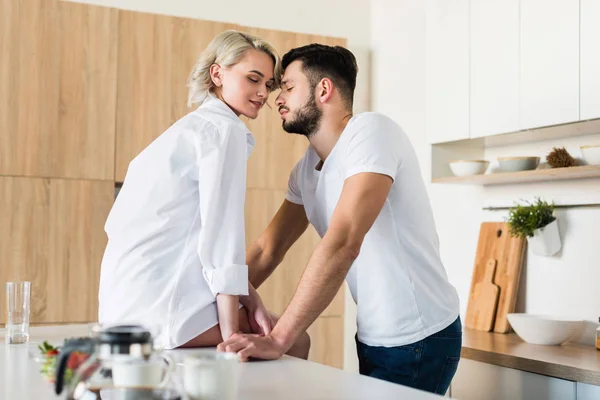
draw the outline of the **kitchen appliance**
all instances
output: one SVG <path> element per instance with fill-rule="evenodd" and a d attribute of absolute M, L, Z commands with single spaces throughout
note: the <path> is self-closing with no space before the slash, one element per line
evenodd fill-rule
<path fill-rule="evenodd" d="M 60 395 L 66 388 L 66 400 L 91 399 L 122 399 L 133 400 L 144 399 L 177 400 L 183 398 L 175 387 L 172 377 L 175 364 L 169 356 L 157 353 L 153 346 L 153 338 L 149 330 L 140 325 L 118 325 L 96 329 L 90 338 L 79 338 L 67 340 L 62 348 L 56 369 L 55 392 Z M 70 355 L 77 350 L 91 355 L 75 372 L 65 389 L 65 373 Z"/>

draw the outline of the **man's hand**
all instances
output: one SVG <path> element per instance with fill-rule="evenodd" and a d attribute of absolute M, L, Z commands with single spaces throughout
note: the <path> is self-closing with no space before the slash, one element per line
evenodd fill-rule
<path fill-rule="evenodd" d="M 286 351 L 283 345 L 278 342 L 272 335 L 261 336 L 259 335 L 233 334 L 230 338 L 217 346 L 217 351 L 228 352 L 237 352 L 240 360 L 244 362 L 248 361 L 250 357 L 268 360 L 275 360 L 281 358 Z"/>

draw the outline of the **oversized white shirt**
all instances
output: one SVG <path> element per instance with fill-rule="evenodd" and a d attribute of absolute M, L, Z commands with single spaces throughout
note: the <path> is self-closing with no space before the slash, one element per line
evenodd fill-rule
<path fill-rule="evenodd" d="M 319 171 L 314 169 L 321 160 L 311 145 L 291 173 L 286 199 L 294 203 L 303 205 L 309 220 L 321 237 L 325 235 L 346 179 L 360 173 L 375 173 L 389 175 L 393 180 L 390 192 L 380 213 L 364 239 L 359 255 L 351 267 L 346 279 L 357 308 L 358 339 L 367 345 L 388 347 L 406 345 L 420 340 L 449 326 L 459 316 L 459 304 L 457 292 L 449 282 L 440 258 L 438 240 L 431 208 L 415 152 L 407 136 L 399 126 L 386 116 L 376 113 L 362 113 L 351 119 Z"/>
<path fill-rule="evenodd" d="M 210 96 L 199 108 L 183 117 L 162 134 L 130 162 L 123 186 L 105 224 L 108 243 L 102 262 L 99 295 L 99 321 L 105 323 L 141 323 L 160 328 L 159 344 L 168 348 L 177 347 L 217 324 L 216 293 L 243 295 L 248 294 L 248 273 L 245 258 L 244 204 L 245 200 L 247 159 L 254 145 L 254 139 L 244 124 L 224 102 Z"/>

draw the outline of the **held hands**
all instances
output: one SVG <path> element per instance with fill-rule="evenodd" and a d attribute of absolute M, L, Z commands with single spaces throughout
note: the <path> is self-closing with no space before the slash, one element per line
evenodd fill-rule
<path fill-rule="evenodd" d="M 256 334 L 245 334 L 235 333 L 227 340 L 217 346 L 217 351 L 226 352 L 237 352 L 240 360 L 244 362 L 248 361 L 252 357 L 267 360 L 273 360 L 281 358 L 285 351 L 284 346 L 274 337 L 270 334 L 263 336 Z"/>

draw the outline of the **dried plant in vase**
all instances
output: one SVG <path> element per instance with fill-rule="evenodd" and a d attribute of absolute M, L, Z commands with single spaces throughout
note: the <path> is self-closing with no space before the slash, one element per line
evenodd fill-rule
<path fill-rule="evenodd" d="M 546 156 L 546 160 L 552 168 L 560 168 L 571 167 L 576 165 L 576 160 L 568 152 L 564 147 L 560 148 L 555 148 Z"/>

